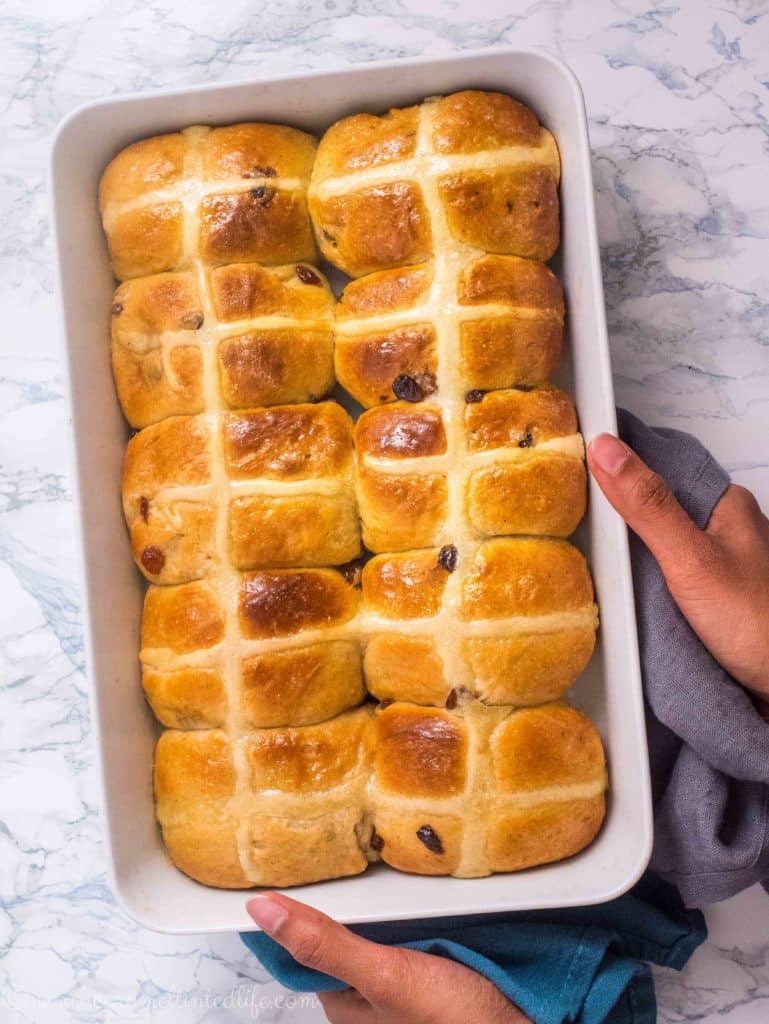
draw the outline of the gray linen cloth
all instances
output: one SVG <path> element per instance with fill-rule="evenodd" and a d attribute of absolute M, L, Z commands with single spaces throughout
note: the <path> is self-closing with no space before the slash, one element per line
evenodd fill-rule
<path fill-rule="evenodd" d="M 655 839 L 651 866 L 667 880 L 677 885 L 687 906 L 700 906 L 726 898 L 755 882 L 769 879 L 769 725 L 760 717 L 747 693 L 709 654 L 674 603 L 657 564 L 644 544 L 630 531 L 631 549 L 655 811 Z M 704 529 L 713 509 L 729 485 L 728 475 L 696 438 L 671 429 L 651 429 L 625 410 L 618 410 L 620 435 L 653 469 L 667 480 L 677 497 L 697 525 Z"/>

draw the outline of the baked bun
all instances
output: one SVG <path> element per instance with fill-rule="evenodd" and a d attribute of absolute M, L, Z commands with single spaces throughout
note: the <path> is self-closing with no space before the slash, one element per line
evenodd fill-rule
<path fill-rule="evenodd" d="M 335 332 L 335 364 L 338 381 L 365 408 L 395 400 L 405 377 L 413 379 L 426 396 L 457 368 L 466 391 L 536 385 L 544 382 L 559 365 L 563 333 L 564 303 L 560 282 L 544 264 L 507 255 L 473 255 L 464 258 L 460 273 L 452 282 L 453 294 L 437 299 L 434 271 L 431 263 L 380 271 L 347 284 L 337 308 Z M 448 367 L 439 367 L 437 331 L 448 301 L 458 326 L 458 355 Z"/>
<path fill-rule="evenodd" d="M 206 579 L 178 586 L 153 586 L 148 589 L 143 611 L 141 659 L 145 692 L 156 715 L 163 724 L 174 729 L 205 729 L 235 727 L 241 729 L 310 724 L 323 721 L 361 702 L 365 696 L 361 668 L 361 653 L 355 626 L 360 593 L 341 572 L 328 569 L 272 570 L 238 574 L 234 579 Z"/>
<path fill-rule="evenodd" d="M 224 730 L 188 731 L 167 730 L 158 740 L 154 775 L 158 817 L 167 848 L 175 864 L 193 878 L 208 885 L 229 888 L 294 885 L 360 873 L 369 864 L 363 846 L 366 788 L 370 775 L 372 716 L 369 706 L 340 715 L 320 725 L 293 728 L 252 730 L 235 742 Z"/>
<path fill-rule="evenodd" d="M 518 390 L 493 391 L 479 396 L 472 394 L 464 409 L 464 438 L 468 471 L 466 495 L 468 519 L 473 530 L 481 536 L 526 534 L 567 537 L 575 530 L 585 513 L 587 484 L 584 460 L 584 447 L 572 401 L 566 393 L 550 385 L 527 392 Z"/>
<path fill-rule="evenodd" d="M 479 877 L 495 872 L 518 870 L 568 857 L 583 849 L 595 836 L 603 820 L 606 771 L 602 743 L 590 720 L 574 709 L 556 704 L 516 711 L 506 708 L 486 708 L 474 702 L 454 711 L 424 708 L 398 702 L 376 712 L 374 770 L 371 799 L 377 851 L 385 862 L 400 870 L 422 874 Z"/>
<path fill-rule="evenodd" d="M 359 527 L 353 488 L 350 416 L 336 403 L 327 402 L 272 407 L 225 413 L 214 422 L 207 416 L 168 418 L 141 431 L 128 442 L 123 481 L 123 504 L 136 563 L 151 582 L 181 583 L 205 577 L 229 567 L 239 570 L 271 566 L 299 567 L 343 564 L 360 555 Z"/>
<path fill-rule="evenodd" d="M 109 164 L 100 182 L 99 203 L 115 275 L 119 280 L 190 268 L 194 265 L 216 265 L 252 261 L 274 265 L 317 260 L 305 195 L 316 150 L 315 140 L 304 132 L 274 124 L 238 124 L 220 128 L 194 126 L 181 132 L 142 140 L 121 151 Z"/>
<path fill-rule="evenodd" d="M 366 411 L 356 423 L 357 489 L 365 545 L 374 552 L 395 551 L 437 544 L 462 545 L 468 530 L 477 538 L 512 534 L 570 536 L 584 514 L 586 497 L 584 450 L 572 401 L 563 391 L 547 385 L 531 390 L 507 390 L 465 393 L 460 424 L 458 408 L 447 411 L 454 414 L 453 446 L 449 442 L 446 411 L 438 401 L 398 402 Z M 452 520 L 450 513 L 450 479 L 459 506 Z"/>
<path fill-rule="evenodd" d="M 450 707 L 467 693 L 490 705 L 528 706 L 560 698 L 586 666 L 594 650 L 597 616 L 591 578 L 582 554 L 565 540 L 499 538 L 482 543 L 465 562 L 461 579 L 456 580 L 452 549 L 444 547 L 376 556 L 365 565 L 362 578 L 364 610 L 369 617 L 364 630 L 367 640 L 364 664 L 367 687 L 379 700 L 403 700 L 416 703 Z"/>
<path fill-rule="evenodd" d="M 217 267 L 204 271 L 203 286 L 194 272 L 163 273 L 124 282 L 115 292 L 112 308 L 112 360 L 116 389 L 127 421 L 138 429 L 173 415 L 196 414 L 205 411 L 210 388 L 216 388 L 224 405 L 235 408 L 313 401 L 326 395 L 333 386 L 333 335 L 334 297 L 322 273 L 304 264 L 267 268 L 251 263 Z"/>
<path fill-rule="evenodd" d="M 323 256 L 355 278 L 379 270 L 422 262 L 441 252 L 444 231 L 436 231 L 436 219 L 444 220 L 451 239 L 477 249 L 546 261 L 555 253 L 559 239 L 558 185 L 561 167 L 555 141 L 526 106 L 501 93 L 466 91 L 377 117 L 359 113 L 336 123 L 324 134 L 313 166 L 308 202 Z"/>

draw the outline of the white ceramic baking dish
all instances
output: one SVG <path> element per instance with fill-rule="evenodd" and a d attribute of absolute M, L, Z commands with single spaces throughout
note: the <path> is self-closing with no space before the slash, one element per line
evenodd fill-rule
<path fill-rule="evenodd" d="M 112 386 L 108 341 L 110 300 L 114 284 L 97 208 L 97 182 L 109 158 L 132 140 L 196 123 L 223 124 L 246 120 L 283 122 L 320 134 L 333 120 L 356 111 L 380 112 L 434 95 L 471 87 L 506 91 L 530 105 L 557 138 L 562 160 L 563 242 L 554 266 L 564 282 L 568 304 L 568 358 L 558 381 L 575 395 L 585 439 L 616 426 L 592 188 L 590 148 L 582 92 L 572 72 L 558 60 L 537 50 L 493 49 L 435 58 L 368 64 L 332 71 L 98 101 L 76 110 L 59 127 L 52 153 L 52 189 L 74 440 L 75 505 L 82 550 L 85 641 L 109 860 L 114 892 L 126 911 L 141 924 L 159 931 L 189 933 L 252 928 L 242 892 L 208 889 L 183 876 L 167 859 L 154 818 L 151 770 L 157 727 L 142 695 L 137 657 L 143 583 L 131 560 L 120 504 L 120 479 L 127 432 Z M 587 904 L 608 900 L 627 890 L 641 874 L 649 858 L 652 838 L 650 791 L 632 587 L 625 527 L 592 485 L 588 517 L 575 540 L 589 557 L 601 610 L 600 644 L 589 668 L 574 687 L 572 699 L 598 723 L 608 751 L 611 785 L 607 820 L 599 837 L 586 851 L 567 861 L 521 873 L 471 880 L 409 876 L 380 866 L 361 876 L 294 889 L 291 894 L 348 923 Z"/>

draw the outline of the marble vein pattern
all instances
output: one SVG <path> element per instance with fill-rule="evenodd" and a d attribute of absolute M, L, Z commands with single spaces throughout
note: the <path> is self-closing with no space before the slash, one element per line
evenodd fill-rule
<path fill-rule="evenodd" d="M 140 929 L 115 905 L 106 881 L 84 670 L 67 461 L 67 428 L 53 280 L 47 185 L 47 153 L 56 122 L 82 102 L 129 91 L 190 85 L 482 46 L 541 45 L 568 61 L 583 82 L 590 117 L 600 235 L 618 401 L 650 421 L 697 432 L 740 483 L 750 486 L 769 509 L 769 3 L 763 0 L 273 0 L 267 2 L 175 0 L 1 0 L 0 57 L 2 144 L 0 151 L 0 299 L 3 339 L 0 349 L 0 664 L 3 777 L 0 786 L 0 1020 L 21 1024 L 122 1021 L 222 1024 L 256 1019 L 297 1024 L 325 1019 L 312 996 L 296 1002 L 270 980 L 234 936 L 166 937 Z M 711 938 L 683 974 L 657 972 L 661 1021 L 754 1024 L 769 1019 L 769 899 L 758 889 L 710 910 Z"/>

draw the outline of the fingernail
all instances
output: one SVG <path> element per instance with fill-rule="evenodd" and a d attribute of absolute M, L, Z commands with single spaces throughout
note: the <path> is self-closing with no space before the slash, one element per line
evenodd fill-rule
<path fill-rule="evenodd" d="M 591 443 L 589 447 L 591 458 L 603 471 L 612 476 L 616 476 L 621 470 L 631 454 L 631 449 L 621 441 L 612 435 L 604 433 L 595 438 Z"/>
<path fill-rule="evenodd" d="M 269 935 L 274 935 L 288 918 L 288 912 L 284 906 L 267 895 L 253 898 L 246 903 L 247 910 L 258 925 Z"/>

